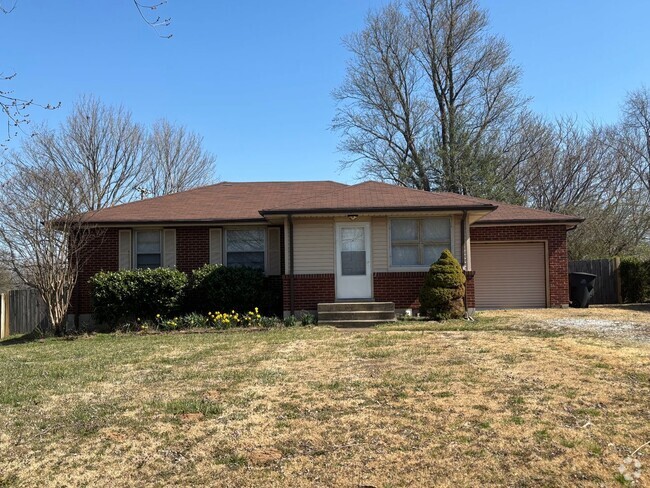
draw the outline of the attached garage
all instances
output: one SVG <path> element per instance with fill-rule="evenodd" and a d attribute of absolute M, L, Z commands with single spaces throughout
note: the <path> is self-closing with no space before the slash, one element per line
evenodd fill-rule
<path fill-rule="evenodd" d="M 473 242 L 471 246 L 472 268 L 475 272 L 475 301 L 477 309 L 524 308 L 543 308 L 547 306 L 547 271 L 545 242 L 501 242 L 489 243 Z"/>

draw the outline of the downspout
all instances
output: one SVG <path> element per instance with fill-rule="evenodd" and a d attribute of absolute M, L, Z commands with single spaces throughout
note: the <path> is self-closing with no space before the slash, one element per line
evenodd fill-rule
<path fill-rule="evenodd" d="M 294 254 L 294 232 L 293 225 L 292 214 L 288 214 L 289 236 L 289 278 L 290 310 L 290 314 L 293 316 L 295 312 L 294 297 Z"/>

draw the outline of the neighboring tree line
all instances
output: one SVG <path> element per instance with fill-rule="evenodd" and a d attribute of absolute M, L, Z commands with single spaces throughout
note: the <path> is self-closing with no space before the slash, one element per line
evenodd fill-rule
<path fill-rule="evenodd" d="M 490 33 L 486 12 L 480 9 L 476 0 L 411 0 L 405 3 L 393 3 L 368 16 L 366 28 L 345 40 L 352 57 L 344 83 L 334 94 L 339 106 L 332 126 L 343 134 L 340 148 L 350 156 L 341 165 L 358 167 L 362 176 L 429 191 L 446 191 L 500 200 L 556 212 L 574 214 L 587 218 L 569 237 L 571 258 L 601 257 L 640 253 L 646 249 L 650 225 L 650 92 L 645 88 L 629 93 L 622 107 L 620 120 L 612 124 L 582 123 L 572 118 L 546 119 L 533 113 L 519 89 L 520 69 L 511 62 L 509 47 L 504 40 Z"/>
<path fill-rule="evenodd" d="M 95 98 L 87 97 L 77 103 L 65 122 L 56 129 L 41 127 L 32 137 L 24 139 L 20 149 L 3 153 L 0 172 L 0 260 L 3 267 L 27 285 L 38 289 L 48 309 L 50 321 L 57 332 L 61 332 L 80 267 L 85 259 L 87 246 L 98 244 L 98 229 L 84 225 L 84 219 L 91 213 L 106 207 L 135 200 L 145 196 L 160 196 L 211 183 L 215 180 L 215 157 L 203 148 L 202 137 L 184 127 L 160 120 L 148 128 L 134 121 L 130 112 L 120 107 L 107 106 Z"/>

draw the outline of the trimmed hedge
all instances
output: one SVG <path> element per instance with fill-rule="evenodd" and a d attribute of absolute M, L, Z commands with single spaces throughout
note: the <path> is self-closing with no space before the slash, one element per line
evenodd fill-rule
<path fill-rule="evenodd" d="M 265 291 L 265 277 L 263 271 L 245 267 L 229 267 L 217 265 L 206 265 L 193 271 L 186 288 L 184 308 L 187 312 L 195 312 L 204 314 L 217 311 L 228 312 L 233 311 L 243 313 L 258 308 L 262 309 L 266 302 Z"/>
<path fill-rule="evenodd" d="M 621 292 L 624 303 L 641 303 L 650 301 L 650 260 L 641 260 L 637 258 L 622 258 L 620 264 Z"/>
<path fill-rule="evenodd" d="M 421 306 L 421 313 L 437 320 L 442 320 L 462 318 L 464 314 L 464 302 L 466 278 L 460 265 L 449 250 L 444 250 L 437 262 L 431 265 L 421 290 L 419 298 Z"/>
<path fill-rule="evenodd" d="M 114 272 L 99 272 L 90 279 L 91 293 L 95 319 L 96 321 L 114 326 L 138 318 L 145 320 L 152 320 L 158 313 L 162 316 L 171 316 L 181 311 L 184 290 L 187 283 L 187 276 L 182 272 L 175 269 L 165 268 L 155 269 L 125 270 Z"/>
<path fill-rule="evenodd" d="M 115 272 L 99 272 L 89 280 L 95 320 L 113 327 L 138 320 L 147 321 L 195 313 L 205 315 L 218 312 L 231 312 L 246 313 L 252 310 L 258 310 L 265 315 L 279 315 L 281 311 L 281 280 L 265 277 L 262 271 L 243 267 L 227 267 L 216 265 L 206 265 L 194 271 L 188 279 L 186 274 L 175 269 L 163 268 L 140 270 L 126 270 Z"/>

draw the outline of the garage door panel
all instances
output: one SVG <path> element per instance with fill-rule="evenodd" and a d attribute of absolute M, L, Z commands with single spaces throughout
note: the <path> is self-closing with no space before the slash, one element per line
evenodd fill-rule
<path fill-rule="evenodd" d="M 544 243 L 472 243 L 472 266 L 475 273 L 475 293 L 476 307 L 480 309 L 501 308 L 538 308 L 546 306 L 546 271 Z"/>

